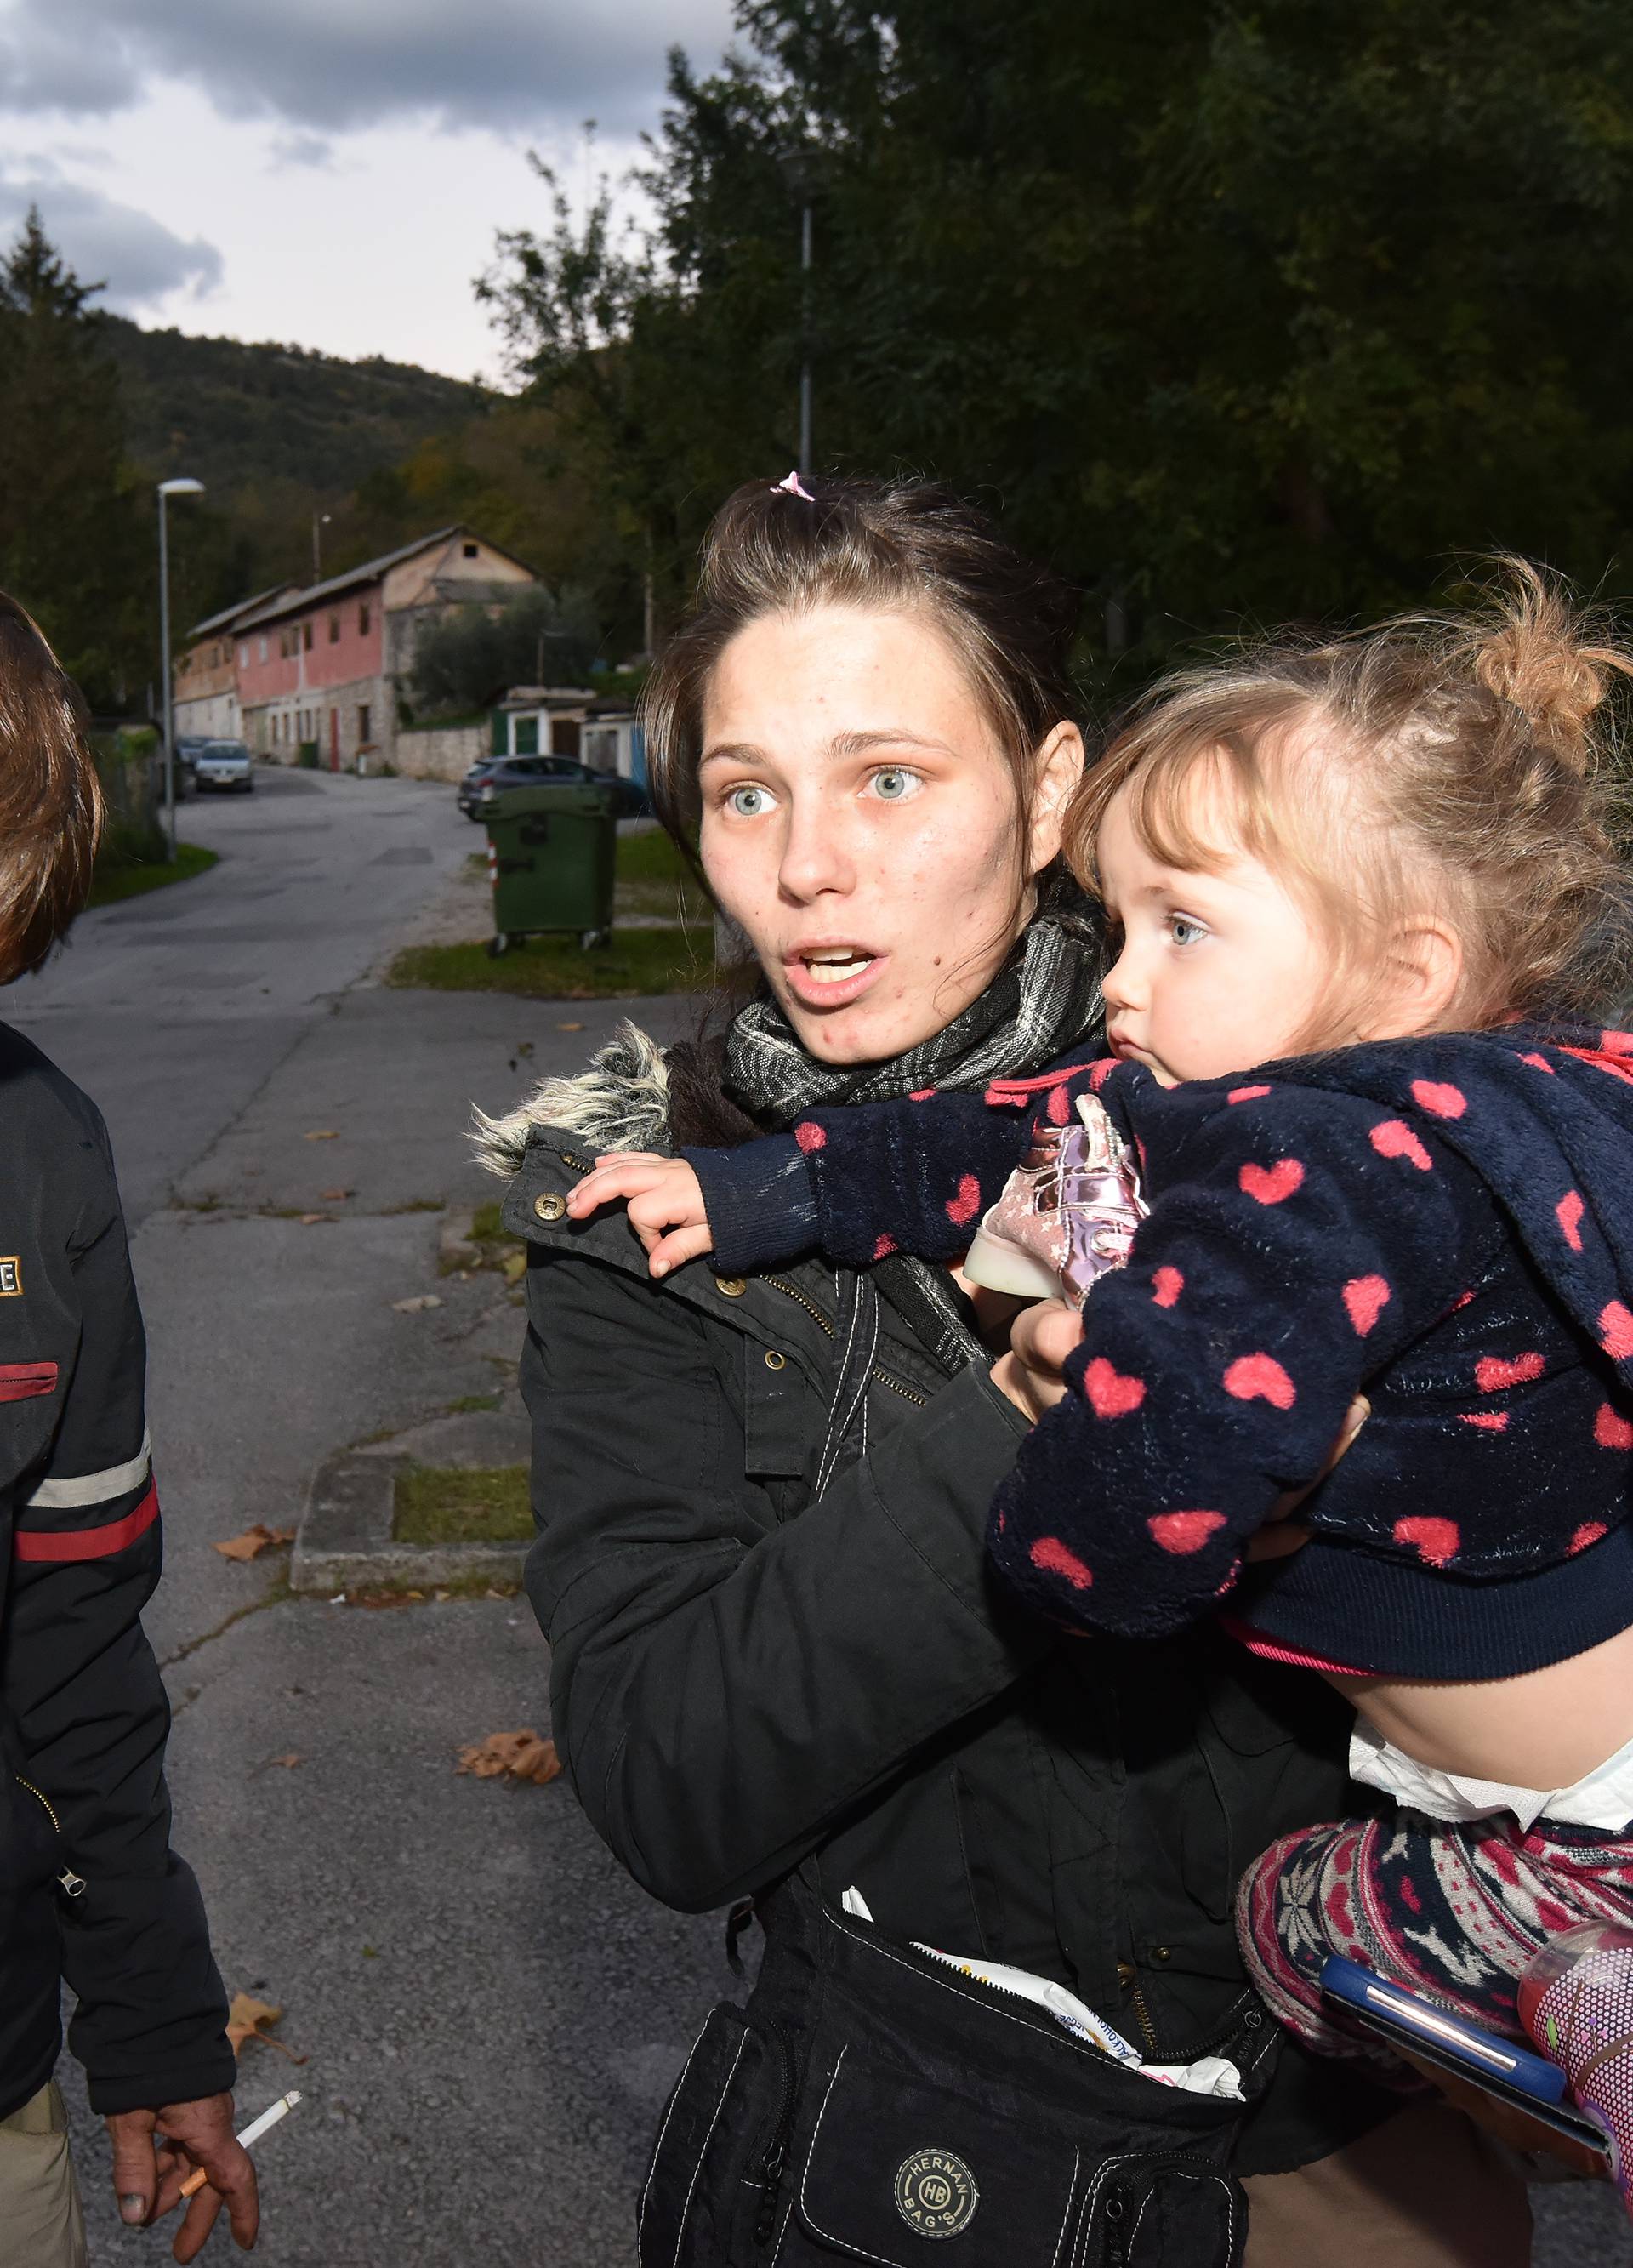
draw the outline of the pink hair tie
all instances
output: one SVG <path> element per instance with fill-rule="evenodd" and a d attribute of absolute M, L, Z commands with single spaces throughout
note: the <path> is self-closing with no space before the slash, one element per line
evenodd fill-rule
<path fill-rule="evenodd" d="M 817 501 L 803 486 L 798 470 L 791 470 L 783 482 L 774 484 L 771 493 L 786 493 L 813 502 Z"/>

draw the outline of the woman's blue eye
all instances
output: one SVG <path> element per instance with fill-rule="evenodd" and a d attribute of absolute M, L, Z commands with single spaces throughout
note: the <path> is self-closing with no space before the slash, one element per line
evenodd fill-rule
<path fill-rule="evenodd" d="M 875 772 L 870 784 L 881 799 L 890 800 L 904 799 L 915 793 L 922 783 L 920 776 L 906 770 L 892 768 Z"/>
<path fill-rule="evenodd" d="M 758 785 L 744 785 L 731 790 L 725 799 L 727 808 L 739 817 L 750 818 L 760 816 L 770 806 L 771 799 L 767 791 Z"/>

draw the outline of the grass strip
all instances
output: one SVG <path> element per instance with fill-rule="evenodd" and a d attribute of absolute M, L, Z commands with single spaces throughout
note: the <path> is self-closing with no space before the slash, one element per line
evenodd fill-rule
<path fill-rule="evenodd" d="M 398 988 L 488 992 L 533 998 L 576 1000 L 633 997 L 705 990 L 713 979 L 710 930 L 676 926 L 616 931 L 609 946 L 585 953 L 573 937 L 518 939 L 497 961 L 489 957 L 484 942 L 410 946 L 397 954 L 386 973 L 386 983 Z"/>
<path fill-rule="evenodd" d="M 396 1479 L 393 1535 L 396 1542 L 421 1545 L 530 1542 L 533 1534 L 526 1465 L 501 1468 L 445 1468 L 410 1465 Z"/>
<path fill-rule="evenodd" d="M 174 861 L 121 865 L 96 871 L 86 904 L 88 909 L 126 900 L 207 872 L 218 862 L 218 852 L 197 845 L 180 843 Z"/>

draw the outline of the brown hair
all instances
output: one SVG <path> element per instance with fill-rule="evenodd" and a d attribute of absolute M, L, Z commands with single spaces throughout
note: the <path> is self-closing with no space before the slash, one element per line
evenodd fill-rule
<path fill-rule="evenodd" d="M 38 625 L 15 600 L 0 593 L 0 983 L 38 968 L 85 902 L 105 808 L 87 736 L 88 719 L 79 691 L 61 668 Z"/>
<path fill-rule="evenodd" d="M 1232 827 L 1242 848 L 1288 875 L 1335 947 L 1338 972 L 1357 984 L 1377 972 L 1398 924 L 1432 909 L 1458 933 L 1466 965 L 1452 1016 L 1461 1027 L 1480 1027 L 1514 1015 L 1601 1013 L 1626 978 L 1629 940 L 1628 883 L 1615 837 L 1612 761 L 1618 747 L 1611 689 L 1633 675 L 1633 651 L 1600 633 L 1560 582 L 1519 558 L 1502 558 L 1483 602 L 1466 613 L 1408 617 L 1327 644 L 1281 638 L 1160 681 L 1084 780 L 1067 817 L 1064 852 L 1079 880 L 1095 888 L 1095 844 L 1111 800 L 1127 787 L 1136 835 L 1157 858 L 1177 868 L 1216 869 L 1227 853 L 1201 822 L 1190 786 L 1199 770 L 1234 790 Z"/>
<path fill-rule="evenodd" d="M 718 512 L 705 539 L 694 610 L 659 656 L 642 698 L 653 806 L 670 833 L 684 842 L 695 822 L 704 704 L 712 672 L 731 639 L 759 617 L 832 604 L 918 613 L 941 632 L 960 659 L 1013 774 L 1023 814 L 1031 801 L 1032 762 L 1052 727 L 1077 714 L 1069 660 L 1080 601 L 1056 576 L 1019 553 L 984 515 L 944 487 L 922 480 L 834 479 L 813 479 L 808 497 L 759 480 L 737 490 Z"/>

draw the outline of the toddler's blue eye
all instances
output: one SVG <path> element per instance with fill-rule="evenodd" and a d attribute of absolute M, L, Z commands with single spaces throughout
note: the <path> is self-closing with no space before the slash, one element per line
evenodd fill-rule
<path fill-rule="evenodd" d="M 1170 917 L 1169 928 L 1173 940 L 1176 945 L 1184 946 L 1195 941 L 1207 934 L 1203 924 L 1184 917 L 1175 916 Z"/>

